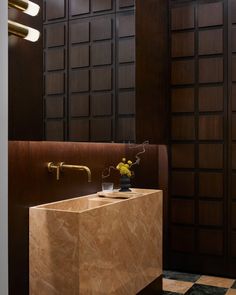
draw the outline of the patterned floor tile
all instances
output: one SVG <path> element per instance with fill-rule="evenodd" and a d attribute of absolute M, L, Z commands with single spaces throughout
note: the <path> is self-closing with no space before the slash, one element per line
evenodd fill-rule
<path fill-rule="evenodd" d="M 211 286 L 196 284 L 194 284 L 192 288 L 187 291 L 188 292 L 184 294 L 187 295 L 225 295 L 228 289 L 226 288 L 215 287 Z"/>
<path fill-rule="evenodd" d="M 236 295 L 236 289 L 229 289 L 226 294 L 227 295 Z"/>
<path fill-rule="evenodd" d="M 234 280 L 232 279 L 218 277 L 206 276 L 201 276 L 199 280 L 197 280 L 196 284 L 201 284 L 206 285 L 220 287 L 225 288 L 229 288 L 234 284 Z"/>
<path fill-rule="evenodd" d="M 172 292 L 168 291 L 164 291 L 163 290 L 162 295 L 182 295 L 180 293 Z"/>
<path fill-rule="evenodd" d="M 181 294 L 185 294 L 193 285 L 193 283 L 191 282 L 177 281 L 179 280 L 165 279 L 164 277 L 163 282 L 163 290 L 165 291 L 176 292 Z"/>
<path fill-rule="evenodd" d="M 163 273 L 163 277 L 167 279 L 179 280 L 181 281 L 192 282 L 196 282 L 201 276 L 202 275 L 194 274 L 184 273 L 180 272 L 168 271 L 164 271 Z"/>

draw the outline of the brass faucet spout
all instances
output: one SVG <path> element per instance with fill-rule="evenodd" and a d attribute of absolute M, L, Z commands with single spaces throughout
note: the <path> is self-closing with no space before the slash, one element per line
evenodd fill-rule
<path fill-rule="evenodd" d="M 59 166 L 54 164 L 53 162 L 49 162 L 47 165 L 48 170 L 49 172 L 53 172 L 55 169 L 56 173 L 56 179 L 59 180 L 60 178 L 60 168 Z"/>
<path fill-rule="evenodd" d="M 88 182 L 91 182 L 91 171 L 87 166 L 79 165 L 72 165 L 66 164 L 63 162 L 62 162 L 59 164 L 60 170 L 61 171 L 65 170 L 63 169 L 79 170 L 79 171 L 83 170 L 87 172 L 88 178 Z"/>

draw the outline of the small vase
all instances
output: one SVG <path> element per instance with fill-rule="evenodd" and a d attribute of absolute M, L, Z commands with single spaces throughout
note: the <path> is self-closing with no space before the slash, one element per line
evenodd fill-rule
<path fill-rule="evenodd" d="M 123 192 L 128 192 L 132 191 L 130 189 L 131 185 L 130 181 L 130 177 L 126 176 L 127 175 L 122 175 L 120 178 L 120 190 L 118 191 Z"/>

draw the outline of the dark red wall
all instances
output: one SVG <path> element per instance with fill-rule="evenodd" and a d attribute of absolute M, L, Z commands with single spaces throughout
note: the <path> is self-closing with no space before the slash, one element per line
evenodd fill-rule
<path fill-rule="evenodd" d="M 118 144 L 73 143 L 55 142 L 9 142 L 9 243 L 10 295 L 28 295 L 28 228 L 29 224 L 28 219 L 28 207 L 36 205 L 93 193 L 101 190 L 102 177 L 101 177 L 103 169 L 111 165 L 116 165 L 124 155 L 128 159 L 135 160 L 135 153 L 143 148 L 134 149 L 130 149 L 128 145 Z M 133 186 L 144 188 L 158 188 L 167 190 L 167 150 L 165 146 L 150 145 L 146 147 L 146 153 L 141 156 L 141 161 L 140 166 L 136 166 L 135 171 L 135 177 L 133 180 Z M 92 170 L 92 183 L 87 183 L 87 175 L 85 172 L 67 171 L 62 175 L 60 182 L 56 180 L 55 174 L 49 174 L 47 170 L 47 163 L 51 161 L 58 162 L 63 161 L 67 163 L 74 164 L 87 165 Z M 118 172 L 114 171 L 108 181 L 114 181 L 117 187 L 119 183 L 119 176 Z"/>

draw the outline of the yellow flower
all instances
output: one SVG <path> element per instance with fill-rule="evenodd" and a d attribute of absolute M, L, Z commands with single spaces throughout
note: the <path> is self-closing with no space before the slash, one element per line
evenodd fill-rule
<path fill-rule="evenodd" d="M 122 158 L 122 162 L 119 163 L 116 167 L 117 170 L 119 170 L 121 175 L 125 175 L 129 177 L 131 177 L 133 173 L 130 169 L 131 165 L 132 165 L 132 161 L 129 160 L 126 164 L 126 158 Z"/>

